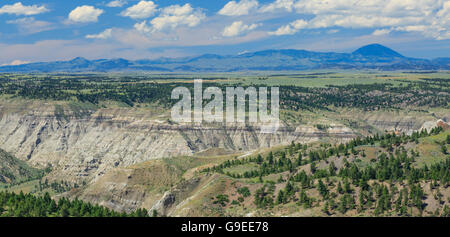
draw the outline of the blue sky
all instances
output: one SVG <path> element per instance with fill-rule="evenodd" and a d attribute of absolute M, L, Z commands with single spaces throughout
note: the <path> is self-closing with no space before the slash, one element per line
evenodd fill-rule
<path fill-rule="evenodd" d="M 392 48 L 407 56 L 425 58 L 450 57 L 450 0 L 373 0 L 369 1 L 353 0 L 158 0 L 149 1 L 129 0 L 82 0 L 72 1 L 50 0 L 1 0 L 0 5 L 0 65 L 42 61 L 67 60 L 79 56 L 91 59 L 104 58 L 118 58 L 137 59 L 167 57 L 181 57 L 208 53 L 231 54 L 268 49 L 284 49 L 288 48 L 321 51 L 350 52 L 365 44 L 380 43 Z"/>

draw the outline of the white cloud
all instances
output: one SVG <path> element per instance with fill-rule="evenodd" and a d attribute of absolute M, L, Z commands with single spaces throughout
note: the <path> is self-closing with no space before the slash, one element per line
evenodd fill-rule
<path fill-rule="evenodd" d="M 447 30 L 449 27 L 446 28 L 439 25 L 431 24 L 433 25 L 412 25 L 406 26 L 396 27 L 392 30 L 408 32 L 414 32 L 419 33 L 428 37 L 437 39 L 438 40 L 443 40 L 450 39 L 450 32 Z"/>
<path fill-rule="evenodd" d="M 168 29 L 173 29 L 179 26 L 183 26 L 192 27 L 196 26 L 206 17 L 202 11 L 193 9 L 190 4 L 186 4 L 182 6 L 178 5 L 172 5 L 167 7 L 163 9 L 161 14 L 150 21 L 150 25 L 145 21 L 135 24 L 134 27 L 137 30 L 142 33 L 151 33 Z"/>
<path fill-rule="evenodd" d="M 221 34 L 224 28 L 218 28 L 218 25 L 192 28 L 186 27 L 180 27 L 175 30 L 167 31 L 155 31 L 150 24 L 146 22 L 147 24 L 141 23 L 135 24 L 135 30 L 117 30 L 117 32 L 113 34 L 114 39 L 123 46 L 128 46 L 131 48 L 146 49 L 150 48 L 173 47 L 209 46 L 216 45 L 233 45 L 262 39 L 268 37 L 266 32 L 255 30 L 236 37 L 222 37 Z M 141 32 L 138 31 L 140 28 Z"/>
<path fill-rule="evenodd" d="M 258 27 L 260 25 L 256 24 L 246 25 L 241 21 L 235 21 L 229 26 L 225 27 L 225 28 L 222 33 L 222 36 L 226 37 L 230 37 L 237 36 L 245 32 L 250 31 Z"/>
<path fill-rule="evenodd" d="M 0 66 L 16 66 L 30 63 L 29 61 L 15 60 L 13 60 L 13 61 L 9 63 L 3 64 Z"/>
<path fill-rule="evenodd" d="M 127 5 L 127 1 L 123 0 L 115 0 L 113 1 L 112 1 L 106 4 L 106 6 L 111 7 L 121 7 L 125 5 L 126 3 Z"/>
<path fill-rule="evenodd" d="M 443 5 L 442 9 L 436 14 L 440 17 L 447 16 L 449 16 L 450 14 L 450 1 L 446 1 Z M 450 20 L 449 18 L 445 18 L 448 20 L 446 21 Z"/>
<path fill-rule="evenodd" d="M 221 15 L 232 16 L 237 16 L 248 15 L 250 11 L 258 7 L 259 4 L 257 0 L 241 0 L 240 2 L 232 1 L 229 2 L 217 13 Z"/>
<path fill-rule="evenodd" d="M 400 18 L 383 16 L 367 15 L 324 15 L 322 16 L 316 16 L 315 18 L 308 22 L 308 28 L 324 28 L 337 26 L 341 27 L 352 28 L 370 28 L 377 27 L 396 26 L 412 24 L 416 24 L 421 22 L 422 18 L 418 17 L 404 17 Z"/>
<path fill-rule="evenodd" d="M 293 10 L 294 6 L 294 0 L 276 0 L 275 2 L 268 4 L 265 5 L 260 8 L 260 12 L 264 12 L 262 13 L 269 12 L 273 12 L 277 10 L 285 10 L 289 12 L 290 12 Z"/>
<path fill-rule="evenodd" d="M 72 11 L 70 12 L 69 16 L 69 20 L 72 22 L 86 23 L 89 22 L 97 22 L 99 17 L 104 11 L 100 9 L 96 9 L 95 7 L 86 5 L 84 5 L 76 8 Z"/>
<path fill-rule="evenodd" d="M 285 35 L 292 35 L 298 32 L 298 30 L 293 29 L 290 25 L 287 25 L 279 27 L 276 31 L 268 32 L 269 35 L 274 35 L 278 36 Z"/>
<path fill-rule="evenodd" d="M 150 33 L 153 31 L 152 27 L 147 24 L 147 21 L 143 21 L 139 23 L 136 23 L 134 26 L 134 27 L 138 32 L 143 33 L 145 34 Z"/>
<path fill-rule="evenodd" d="M 141 1 L 135 5 L 131 6 L 121 13 L 122 16 L 126 16 L 131 18 L 134 19 L 140 19 L 147 18 L 154 15 L 156 13 L 157 9 L 157 5 L 152 1 Z"/>
<path fill-rule="evenodd" d="M 86 35 L 86 38 L 89 39 L 107 39 L 112 37 L 112 28 L 110 28 L 98 34 Z"/>
<path fill-rule="evenodd" d="M 53 27 L 51 23 L 46 21 L 41 21 L 37 20 L 33 17 L 26 17 L 24 18 L 20 18 L 15 20 L 11 20 L 6 22 L 8 24 L 14 24 L 18 27 L 20 32 L 26 34 L 31 34 L 49 30 L 53 29 Z"/>
<path fill-rule="evenodd" d="M 391 17 L 375 16 L 342 15 L 341 15 L 318 15 L 308 22 L 302 19 L 300 19 L 282 27 L 278 28 L 275 32 L 269 32 L 269 34 L 274 35 L 283 35 L 294 34 L 303 29 L 314 29 L 335 27 L 352 28 L 363 28 L 386 27 L 400 25 L 411 24 L 415 24 L 420 22 L 421 18 L 415 17 L 395 18 Z"/>
<path fill-rule="evenodd" d="M 21 3 L 22 2 L 18 2 L 12 5 L 5 5 L 0 8 L 0 14 L 5 14 L 26 15 L 34 15 L 44 13 L 50 11 L 44 6 L 40 6 L 36 5 L 26 6 Z"/>
<path fill-rule="evenodd" d="M 182 6 L 178 5 L 172 5 L 165 8 L 162 11 L 164 15 L 185 15 L 189 14 L 193 12 L 193 9 L 190 4 L 186 4 Z"/>
<path fill-rule="evenodd" d="M 375 10 L 383 8 L 383 3 L 391 0 L 373 0 L 369 1 L 351 0 L 335 0 L 331 1 L 317 0 L 298 0 L 294 5 L 295 9 L 300 13 L 305 13 L 318 15 L 325 14 L 359 14 L 368 12 L 372 12 Z"/>
<path fill-rule="evenodd" d="M 450 1 L 446 0 L 423 0 L 419 1 L 413 0 L 373 0 L 369 1 L 353 0 L 335 0 L 331 1 L 317 0 L 300 0 L 296 1 L 291 5 L 292 1 L 286 0 L 278 0 L 264 6 L 259 11 L 268 12 L 278 9 L 285 9 L 289 11 L 291 7 L 295 8 L 298 13 L 303 14 L 313 15 L 312 19 L 308 21 L 306 26 L 298 28 L 291 24 L 286 25 L 279 27 L 275 32 L 269 32 L 269 34 L 276 35 L 294 34 L 303 29 L 312 29 L 336 27 L 349 28 L 381 28 L 388 27 L 393 31 L 398 31 L 417 32 L 427 37 L 431 37 L 437 39 L 449 39 L 450 29 Z M 372 33 L 376 35 L 389 33 L 387 30 L 377 30 Z"/>
<path fill-rule="evenodd" d="M 151 23 L 155 29 L 160 30 L 167 28 L 174 28 L 180 25 L 185 25 L 191 27 L 198 25 L 206 16 L 200 11 L 195 11 L 188 3 L 183 6 L 175 5 L 168 7 L 163 10 L 163 14 L 153 19 Z"/>
<path fill-rule="evenodd" d="M 278 35 L 276 36 L 285 35 L 291 35 L 296 33 L 300 30 L 307 27 L 308 23 L 305 20 L 299 19 L 287 25 L 283 26 L 279 28 L 275 31 L 273 32 L 269 32 L 269 35 Z"/>
<path fill-rule="evenodd" d="M 380 36 L 389 34 L 391 31 L 390 29 L 378 29 L 376 30 L 371 34 L 375 36 Z"/>

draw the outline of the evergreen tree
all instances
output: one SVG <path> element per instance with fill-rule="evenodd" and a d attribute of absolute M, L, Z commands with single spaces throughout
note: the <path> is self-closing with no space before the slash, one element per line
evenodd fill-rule
<path fill-rule="evenodd" d="M 329 211 L 329 203 L 330 202 L 326 201 L 322 209 L 323 212 L 328 215 L 330 214 Z"/>
<path fill-rule="evenodd" d="M 328 199 L 328 195 L 329 193 L 327 188 L 322 181 L 323 180 L 319 180 L 318 183 L 318 189 L 320 194 L 324 199 Z"/>
<path fill-rule="evenodd" d="M 302 154 L 300 153 L 298 153 L 298 156 L 296 162 L 296 166 L 301 166 L 302 164 Z"/>

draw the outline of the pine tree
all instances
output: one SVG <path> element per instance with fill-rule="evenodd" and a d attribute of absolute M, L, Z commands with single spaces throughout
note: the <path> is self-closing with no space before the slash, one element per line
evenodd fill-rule
<path fill-rule="evenodd" d="M 294 190 L 293 186 L 290 181 L 288 181 L 285 188 L 285 191 L 288 196 L 290 196 L 294 194 Z"/>
<path fill-rule="evenodd" d="M 323 212 L 328 215 L 330 214 L 329 211 L 329 205 L 328 201 L 326 201 L 322 209 Z"/>
<path fill-rule="evenodd" d="M 283 190 L 279 190 L 279 192 L 277 198 L 276 204 L 283 204 L 285 199 L 284 193 Z"/>
<path fill-rule="evenodd" d="M 335 176 L 336 174 L 336 167 L 333 161 L 332 161 L 329 166 L 329 170 L 330 176 Z"/>
<path fill-rule="evenodd" d="M 443 154 L 447 154 L 448 152 L 448 151 L 445 145 L 442 145 L 441 148 L 441 150 Z"/>
<path fill-rule="evenodd" d="M 359 205 L 361 210 L 364 210 L 364 203 L 365 205 L 364 197 L 364 193 L 363 189 L 360 189 L 359 198 Z"/>
<path fill-rule="evenodd" d="M 316 165 L 313 161 L 310 165 L 311 174 L 312 172 L 314 174 L 316 171 Z"/>
<path fill-rule="evenodd" d="M 347 200 L 346 195 L 348 194 L 343 195 L 341 196 L 339 205 L 338 210 L 340 212 L 343 214 L 345 214 L 347 210 Z"/>
<path fill-rule="evenodd" d="M 268 161 L 269 165 L 272 165 L 273 163 L 273 154 L 271 151 L 268 156 Z"/>
<path fill-rule="evenodd" d="M 338 185 L 337 189 L 338 193 L 343 194 L 344 192 L 342 188 L 341 182 L 339 182 Z"/>
<path fill-rule="evenodd" d="M 344 181 L 344 192 L 349 193 L 353 192 L 352 191 L 352 189 L 351 189 L 349 181 L 346 179 Z"/>
<path fill-rule="evenodd" d="M 327 188 L 322 181 L 323 180 L 319 180 L 318 183 L 318 188 L 319 192 L 324 199 L 327 199 L 328 197 L 328 190 Z"/>
<path fill-rule="evenodd" d="M 302 164 L 302 154 L 300 153 L 298 153 L 298 156 L 296 162 L 296 166 L 301 166 Z"/>
<path fill-rule="evenodd" d="M 263 159 L 261 155 L 259 154 L 258 154 L 256 163 L 259 164 L 261 164 L 263 161 Z"/>

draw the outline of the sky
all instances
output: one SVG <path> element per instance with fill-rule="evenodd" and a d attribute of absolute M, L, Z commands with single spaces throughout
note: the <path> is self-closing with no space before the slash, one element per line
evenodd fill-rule
<path fill-rule="evenodd" d="M 270 49 L 301 49 L 324 52 L 351 52 L 364 45 L 372 43 L 379 43 L 392 48 L 405 56 L 423 58 L 450 57 L 450 0 L 258 0 L 155 0 L 151 1 L 129 0 L 80 0 L 72 1 L 50 0 L 0 0 L 0 65 L 17 65 L 30 62 L 68 60 L 77 57 L 92 59 L 106 58 L 149 59 L 164 57 L 182 57 L 205 54 L 237 55 L 242 53 Z"/>

